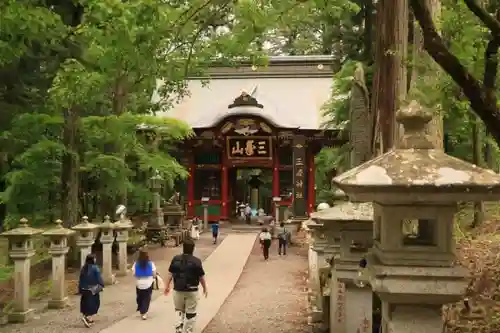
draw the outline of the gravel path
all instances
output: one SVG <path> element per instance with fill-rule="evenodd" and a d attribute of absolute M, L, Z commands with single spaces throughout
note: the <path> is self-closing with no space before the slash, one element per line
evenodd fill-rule
<path fill-rule="evenodd" d="M 50 311 L 45 310 L 35 314 L 35 319 L 25 324 L 8 325 L 0 328 L 1 333 L 62 333 L 69 330 L 72 333 L 98 333 L 103 329 L 122 319 L 135 313 L 136 308 L 135 299 L 135 279 L 131 276 L 118 278 L 119 283 L 110 287 L 106 288 L 101 297 L 101 306 L 99 314 L 96 318 L 96 324 L 91 328 L 85 328 L 80 320 L 79 307 L 79 297 L 70 297 L 70 305 L 66 309 Z M 175 248 L 161 248 L 151 249 L 149 253 L 151 258 L 155 263 L 161 276 L 166 276 L 171 258 L 182 251 L 182 246 Z M 203 260 L 207 258 L 216 247 L 212 242 L 211 233 L 204 233 L 196 243 L 195 254 Z M 153 299 L 161 295 L 161 291 L 154 291 Z M 224 238 L 224 234 L 220 234 L 220 242 Z"/>
<path fill-rule="evenodd" d="M 240 278 L 233 291 L 215 317 L 202 333 L 224 333 L 228 332 L 251 333 L 277 333 L 281 332 L 294 333 L 306 333 L 312 331 L 307 323 L 307 315 L 306 311 L 307 301 L 306 285 L 305 281 L 307 266 L 307 251 L 302 247 L 291 247 L 285 257 L 278 257 L 276 248 L 277 244 L 273 241 L 270 258 L 267 262 L 263 260 L 259 243 L 256 243 Z"/>

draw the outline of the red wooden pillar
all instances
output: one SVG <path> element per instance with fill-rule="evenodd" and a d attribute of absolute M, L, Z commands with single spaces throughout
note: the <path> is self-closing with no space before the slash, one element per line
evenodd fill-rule
<path fill-rule="evenodd" d="M 314 212 L 315 208 L 315 156 L 316 155 L 311 152 L 309 152 L 308 159 L 308 178 L 307 183 L 308 189 L 307 187 L 308 205 L 308 211 L 309 215 Z"/>
<path fill-rule="evenodd" d="M 189 173 L 187 185 L 187 218 L 191 218 L 195 216 L 194 203 L 194 194 L 195 176 L 195 172 L 196 166 L 194 162 L 194 157 L 192 153 L 191 153 L 189 158 L 189 162 L 188 171 Z"/>
<path fill-rule="evenodd" d="M 221 214 L 220 218 L 223 219 L 228 219 L 229 214 L 228 213 L 228 169 L 224 162 L 222 166 L 221 171 Z"/>

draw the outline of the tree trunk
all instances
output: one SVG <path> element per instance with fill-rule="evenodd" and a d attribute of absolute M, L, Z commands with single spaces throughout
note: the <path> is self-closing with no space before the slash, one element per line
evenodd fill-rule
<path fill-rule="evenodd" d="M 64 109 L 64 119 L 63 140 L 66 150 L 62 160 L 62 172 L 61 176 L 62 188 L 62 220 L 64 221 L 64 225 L 68 227 L 78 224 L 79 216 L 79 166 L 78 143 L 78 132 L 79 116 L 78 111 L 75 107 Z"/>
<path fill-rule="evenodd" d="M 372 112 L 376 117 L 376 132 L 380 132 L 380 135 L 375 133 L 374 144 L 378 140 L 378 146 L 373 151 L 385 152 L 392 149 L 399 135 L 399 126 L 396 126 L 395 117 L 396 111 L 400 108 L 401 102 L 405 100 L 407 87 L 407 73 L 405 61 L 407 55 L 408 37 L 408 0 L 380 0 L 377 5 L 376 29 L 377 33 L 375 56 L 375 72 L 373 86 Z"/>
<path fill-rule="evenodd" d="M 480 119 L 476 116 L 471 114 L 470 118 L 472 126 L 471 133 L 472 137 L 472 141 L 473 163 L 478 166 L 482 166 L 482 148 L 480 128 Z M 484 218 L 484 206 L 483 202 L 474 202 L 474 213 L 472 225 L 473 228 L 479 226 L 483 222 Z"/>

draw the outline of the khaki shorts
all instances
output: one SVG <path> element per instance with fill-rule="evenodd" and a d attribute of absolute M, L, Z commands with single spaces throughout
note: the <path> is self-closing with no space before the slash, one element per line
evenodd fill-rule
<path fill-rule="evenodd" d="M 174 303 L 175 310 L 190 314 L 194 314 L 196 313 L 199 296 L 198 291 L 183 292 L 181 291 L 174 291 L 173 295 Z"/>

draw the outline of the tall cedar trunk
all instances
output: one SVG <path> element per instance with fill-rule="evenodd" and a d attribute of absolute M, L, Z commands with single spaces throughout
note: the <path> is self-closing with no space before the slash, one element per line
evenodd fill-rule
<path fill-rule="evenodd" d="M 472 125 L 471 132 L 472 140 L 473 163 L 478 166 L 482 166 L 482 146 L 480 128 L 480 119 L 471 113 L 470 117 L 470 122 Z M 474 213 L 472 227 L 476 227 L 482 223 L 484 219 L 484 203 L 479 201 L 474 203 Z"/>
<path fill-rule="evenodd" d="M 63 142 L 66 150 L 62 160 L 62 172 L 61 176 L 62 188 L 62 218 L 66 226 L 71 226 L 78 223 L 79 213 L 79 167 L 78 144 L 78 132 L 79 114 L 75 107 L 71 108 L 67 108 L 63 113 L 64 117 Z"/>
<path fill-rule="evenodd" d="M 380 136 L 378 146 L 373 151 L 385 152 L 393 148 L 395 141 L 399 134 L 399 126 L 396 127 L 395 117 L 396 113 L 406 96 L 407 84 L 407 73 L 405 61 L 407 53 L 408 39 L 408 4 L 407 0 L 380 0 L 377 5 L 376 29 L 377 33 L 375 56 L 375 75 L 373 83 L 373 94 L 372 111 L 376 116 L 376 132 L 380 131 Z M 377 138 L 373 140 L 376 142 Z"/>
<path fill-rule="evenodd" d="M 113 114 L 117 116 L 121 116 L 124 112 L 127 100 L 127 77 L 123 74 L 117 77 L 114 88 L 113 104 L 112 111 L 113 109 Z M 122 204 L 127 206 L 128 196 L 126 191 L 116 198 L 116 204 Z M 124 159 L 127 157 L 123 153 L 122 158 Z"/>
<path fill-rule="evenodd" d="M 418 78 L 422 76 L 426 77 L 425 82 L 431 84 L 437 80 L 436 71 L 439 71 L 439 69 L 432 59 L 423 48 L 423 37 L 421 28 L 415 22 L 412 27 L 413 32 L 412 59 L 412 69 L 408 86 L 410 87 L 410 91 L 413 89 L 418 89 Z M 426 132 L 431 139 L 436 149 L 444 150 L 444 140 L 443 117 L 441 110 L 432 110 L 435 112 L 432 119 L 426 126 Z M 435 22 L 439 21 L 441 13 L 441 0 L 426 0 L 426 4 L 428 7 L 433 19 Z M 419 64 L 425 64 L 429 66 L 425 68 L 419 68 Z M 427 89 L 432 89 L 432 87 L 427 87 Z"/>

